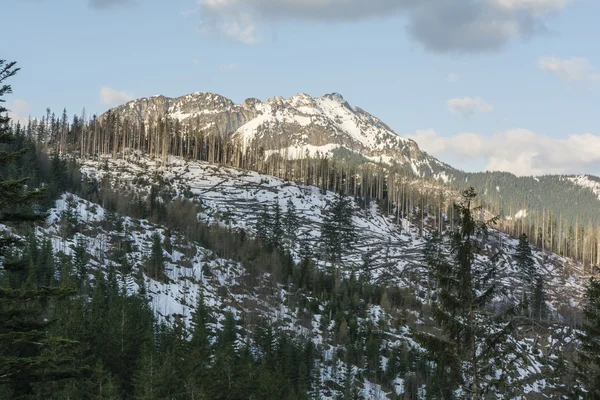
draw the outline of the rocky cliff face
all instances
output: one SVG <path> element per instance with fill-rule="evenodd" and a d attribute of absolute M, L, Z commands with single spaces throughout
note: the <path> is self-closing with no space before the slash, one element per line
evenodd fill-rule
<path fill-rule="evenodd" d="M 360 108 L 351 106 L 340 94 L 334 93 L 315 98 L 305 94 L 298 94 L 288 99 L 274 97 L 263 102 L 251 97 L 240 104 L 234 104 L 231 100 L 216 94 L 198 92 L 176 98 L 169 98 L 161 95 L 132 101 L 108 111 L 131 121 L 151 122 L 166 117 L 177 120 L 192 132 L 225 135 L 247 146 L 256 145 L 264 148 L 266 155 L 278 152 L 284 153 L 287 158 L 299 158 L 306 155 L 333 154 L 339 149 L 349 150 L 375 162 L 383 162 L 387 164 L 400 164 L 419 176 L 450 176 L 451 167 L 421 151 L 414 141 L 401 137 L 379 119 Z"/>

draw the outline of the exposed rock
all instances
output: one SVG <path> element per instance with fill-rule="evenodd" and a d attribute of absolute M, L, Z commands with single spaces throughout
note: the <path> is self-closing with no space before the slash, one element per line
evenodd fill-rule
<path fill-rule="evenodd" d="M 435 176 L 441 172 L 453 170 L 449 166 L 422 152 L 414 141 L 401 137 L 379 119 L 358 107 L 352 107 L 338 92 L 315 98 L 303 93 L 288 98 L 274 97 L 263 102 L 254 98 L 248 98 L 241 104 L 235 104 L 230 100 L 217 94 L 198 92 L 172 99 L 164 96 L 157 96 L 135 100 L 106 112 L 115 113 L 121 118 L 148 123 L 166 117 L 180 121 L 184 132 L 225 135 L 245 146 L 256 145 L 263 148 L 267 155 L 283 150 L 288 158 L 299 158 L 307 154 L 332 154 L 336 149 L 343 148 L 359 154 L 375 162 L 383 162 L 387 164 L 398 164 L 417 175 L 424 176 Z"/>

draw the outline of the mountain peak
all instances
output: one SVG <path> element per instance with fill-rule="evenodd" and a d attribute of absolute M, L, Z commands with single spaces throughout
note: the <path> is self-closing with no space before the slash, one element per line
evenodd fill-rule
<path fill-rule="evenodd" d="M 322 97 L 327 99 L 335 101 L 341 104 L 346 103 L 348 103 L 346 101 L 341 94 L 334 92 L 332 93 L 323 95 Z"/>
<path fill-rule="evenodd" d="M 316 98 L 304 93 L 299 93 L 287 99 L 277 95 L 262 102 L 255 98 L 247 98 L 242 104 L 238 104 L 218 94 L 203 92 L 196 92 L 176 98 L 163 97 L 137 100 L 111 110 L 120 113 L 131 121 L 155 121 L 165 117 L 178 120 L 187 132 L 200 132 L 204 135 L 215 134 L 246 146 L 252 144 L 264 149 L 266 155 L 281 152 L 289 159 L 303 157 L 307 153 L 332 157 L 341 148 L 376 162 L 404 165 L 417 175 L 428 176 L 434 175 L 448 166 L 420 151 L 416 143 L 401 137 L 378 118 L 357 107 L 352 107 L 340 93 L 330 93 Z"/>

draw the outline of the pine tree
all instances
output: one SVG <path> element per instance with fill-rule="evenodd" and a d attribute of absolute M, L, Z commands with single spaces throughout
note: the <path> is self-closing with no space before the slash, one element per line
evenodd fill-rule
<path fill-rule="evenodd" d="M 44 306 L 52 299 L 73 294 L 69 288 L 53 288 L 38 285 L 49 282 L 47 277 L 39 276 L 35 283 L 27 279 L 29 262 L 15 250 L 22 244 L 21 239 L 2 231 L 0 238 L 0 263 L 3 267 L 0 271 L 0 386 L 7 385 L 14 398 L 24 397 L 32 393 L 34 383 L 55 381 L 76 376 L 79 372 L 74 369 L 67 354 L 68 348 L 74 342 L 49 334 L 48 330 L 50 323 L 46 318 Z M 42 197 L 43 193 L 27 187 L 27 178 L 0 180 L 0 224 L 29 224 L 33 221 L 43 218 L 33 207 Z M 5 114 L 7 110 L 2 105 L 4 95 L 11 93 L 11 87 L 2 82 L 18 73 L 14 62 L 0 61 L 0 167 L 9 166 L 22 155 L 23 151 L 12 152 L 6 150 L 6 145 L 15 139 L 8 124 L 11 119 Z"/>
<path fill-rule="evenodd" d="M 205 383 L 204 381 L 207 375 L 208 369 L 210 364 L 212 331 L 208 325 L 211 319 L 209 311 L 204 301 L 204 298 L 201 292 L 199 292 L 196 308 L 192 314 L 191 327 L 191 338 L 189 342 L 189 362 L 188 371 L 190 372 L 192 380 L 191 385 L 194 391 L 201 391 Z"/>
<path fill-rule="evenodd" d="M 592 278 L 589 283 L 585 294 L 586 304 L 583 311 L 584 315 L 584 319 L 581 333 L 578 334 L 580 345 L 578 351 L 579 360 L 576 364 L 577 376 L 579 381 L 583 387 L 584 395 L 584 399 L 596 400 L 600 400 L 600 354 L 598 349 L 600 349 L 600 279 Z"/>
<path fill-rule="evenodd" d="M 324 249 L 332 264 L 340 261 L 343 253 L 349 250 L 356 240 L 357 236 L 353 220 L 353 210 L 351 200 L 347 197 L 340 194 L 337 194 L 332 203 L 330 209 L 323 218 L 323 224 L 321 233 Z"/>
<path fill-rule="evenodd" d="M 527 235 L 523 234 L 519 238 L 519 242 L 515 254 L 515 259 L 521 275 L 523 281 L 525 285 L 530 285 L 534 282 L 536 278 L 537 272 L 531 249 Z"/>
<path fill-rule="evenodd" d="M 149 258 L 147 262 L 147 274 L 152 278 L 157 280 L 161 280 L 165 278 L 164 271 L 164 258 L 162 240 L 161 236 L 158 232 L 154 232 L 151 237 L 152 242 L 151 247 L 151 253 Z"/>
<path fill-rule="evenodd" d="M 533 318 L 539 321 L 543 320 L 547 316 L 548 312 L 548 308 L 546 304 L 546 293 L 545 284 L 542 276 L 538 275 L 533 283 L 532 309 Z"/>
<path fill-rule="evenodd" d="M 545 288 L 543 276 L 541 275 L 536 267 L 530 244 L 526 235 L 522 234 L 519 238 L 519 242 L 515 253 L 515 257 L 521 278 L 522 284 L 522 293 L 521 306 L 525 312 L 529 308 L 531 314 L 534 319 L 540 320 L 546 315 L 547 309 L 545 302 Z M 530 302 L 528 301 L 527 292 L 529 294 Z"/>
<path fill-rule="evenodd" d="M 282 222 L 282 217 L 281 208 L 277 199 L 274 203 L 269 235 L 268 242 L 270 249 L 278 249 L 281 247 L 284 233 Z"/>
<path fill-rule="evenodd" d="M 83 236 L 77 236 L 73 250 L 73 265 L 75 269 L 76 273 L 81 285 L 84 283 L 87 276 L 87 270 L 89 258 L 89 255 L 87 251 L 87 239 Z"/>
<path fill-rule="evenodd" d="M 271 220 L 272 218 L 269 212 L 266 203 L 262 208 L 257 221 L 255 229 L 256 229 L 256 237 L 260 243 L 264 246 L 268 246 L 270 236 L 271 226 Z"/>
<path fill-rule="evenodd" d="M 284 217 L 283 222 L 285 234 L 287 241 L 288 246 L 293 247 L 294 244 L 297 238 L 298 232 L 297 232 L 300 226 L 300 222 L 298 216 L 297 209 L 295 204 L 290 197 L 287 202 L 287 208 Z"/>

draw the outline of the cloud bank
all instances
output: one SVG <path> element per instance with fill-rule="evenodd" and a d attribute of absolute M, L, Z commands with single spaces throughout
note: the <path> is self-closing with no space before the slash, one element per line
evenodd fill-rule
<path fill-rule="evenodd" d="M 119 91 L 103 86 L 100 90 L 99 94 L 100 98 L 100 103 L 107 105 L 117 105 L 125 103 L 135 98 L 133 93 L 123 91 Z"/>
<path fill-rule="evenodd" d="M 525 39 L 535 34 L 545 31 L 545 21 L 566 6 L 571 0 L 368 0 L 196 0 L 200 7 L 202 18 L 200 28 L 202 32 L 220 32 L 245 44 L 255 44 L 260 40 L 258 27 L 266 23 L 284 20 L 304 20 L 330 22 L 356 21 L 370 18 L 403 15 L 407 20 L 407 30 L 411 37 L 428 50 L 435 52 L 471 52 L 494 51 L 502 48 L 509 40 L 517 38 Z"/>
<path fill-rule="evenodd" d="M 575 57 L 566 59 L 554 57 L 543 57 L 538 60 L 538 67 L 543 70 L 550 73 L 567 82 L 596 81 L 600 81 L 600 73 L 596 72 L 594 68 L 588 60 L 584 58 L 579 58 Z"/>
<path fill-rule="evenodd" d="M 485 159 L 485 170 L 496 171 L 507 171 L 519 176 L 528 175 L 561 174 L 590 173 L 600 175 L 600 136 L 589 133 L 577 134 L 571 134 L 565 139 L 560 139 L 538 134 L 526 129 L 514 129 L 487 136 L 474 133 L 463 133 L 450 137 L 443 137 L 431 129 L 416 132 L 408 137 L 416 141 L 423 150 L 437 157 L 443 158 L 447 156 L 467 161 L 475 159 Z"/>

